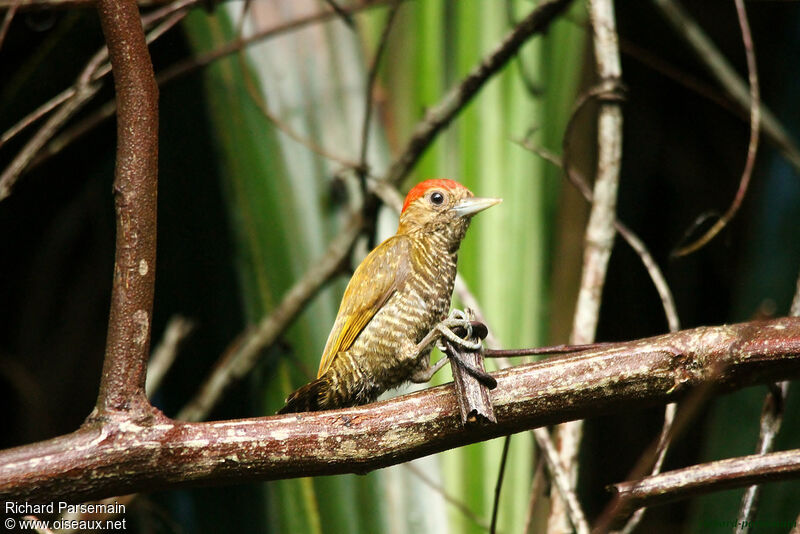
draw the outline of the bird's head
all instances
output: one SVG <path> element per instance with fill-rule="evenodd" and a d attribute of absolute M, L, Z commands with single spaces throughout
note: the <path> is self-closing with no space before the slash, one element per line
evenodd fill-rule
<path fill-rule="evenodd" d="M 432 234 L 445 240 L 447 244 L 456 249 L 463 238 L 472 216 L 502 201 L 498 198 L 478 198 L 467 188 L 461 184 L 452 180 L 442 179 L 431 179 L 420 183 L 410 190 L 406 197 L 400 217 L 399 234 Z"/>

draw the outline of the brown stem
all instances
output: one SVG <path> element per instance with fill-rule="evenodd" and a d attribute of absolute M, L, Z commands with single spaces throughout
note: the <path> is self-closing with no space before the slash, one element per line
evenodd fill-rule
<path fill-rule="evenodd" d="M 743 0 L 735 0 L 746 55 L 750 88 L 750 134 L 745 166 L 740 179 L 739 187 L 733 201 L 723 216 L 699 238 L 681 247 L 672 254 L 676 256 L 683 256 L 700 249 L 712 239 L 725 227 L 738 211 L 743 201 L 749 185 L 753 170 L 759 142 L 761 115 L 760 92 L 752 37 Z"/>
<path fill-rule="evenodd" d="M 612 348 L 518 366 L 492 374 L 499 383 L 492 396 L 498 424 L 465 428 L 460 421 L 458 404 L 451 383 L 372 405 L 333 411 L 209 423 L 183 423 L 165 419 L 135 423 L 112 419 L 63 437 L 0 452 L 0 500 L 47 502 L 60 499 L 80 501 L 147 490 L 352 472 L 361 473 L 460 446 L 554 423 L 673 401 L 688 389 L 712 381 L 718 392 L 800 376 L 800 318 L 784 318 L 717 327 L 705 327 L 624 343 Z"/>
<path fill-rule="evenodd" d="M 134 0 L 100 0 L 97 7 L 108 48 L 114 80 L 118 111 L 117 152 L 114 188 L 117 219 L 116 233 L 117 237 L 113 284 L 105 359 L 96 410 L 102 417 L 116 411 L 148 413 L 150 406 L 146 399 L 144 390 L 151 329 L 155 276 L 158 149 L 158 91 L 137 5 Z"/>
<path fill-rule="evenodd" d="M 624 504 L 625 510 L 630 511 L 640 507 L 656 505 L 722 490 L 747 486 L 756 483 L 770 482 L 798 478 L 800 474 L 800 449 L 792 450 L 727 459 L 667 472 L 641 480 L 614 484 L 611 488 Z"/>

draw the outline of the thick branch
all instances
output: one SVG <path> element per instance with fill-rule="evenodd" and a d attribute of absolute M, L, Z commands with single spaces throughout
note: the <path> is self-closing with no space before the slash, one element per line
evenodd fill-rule
<path fill-rule="evenodd" d="M 86 427 L 70 435 L 0 453 L 0 499 L 33 502 L 49 502 L 55 499 L 81 501 L 134 492 L 194 485 L 369 471 L 455 447 L 553 423 L 674 401 L 687 389 L 711 381 L 722 391 L 800 376 L 800 318 L 783 318 L 778 320 L 693 329 L 511 368 L 493 374 L 499 384 L 492 394 L 498 424 L 466 428 L 462 425 L 452 383 L 376 404 L 342 410 L 212 423 L 183 423 L 160 417 L 154 423 L 108 422 Z"/>
<path fill-rule="evenodd" d="M 143 415 L 149 408 L 144 391 L 151 328 L 155 275 L 158 144 L 158 91 L 137 5 L 134 0 L 99 0 L 98 10 L 109 53 L 114 79 L 118 110 L 116 171 L 114 185 L 117 219 L 115 264 L 105 359 L 97 406 L 101 416 L 114 411 L 140 410 Z"/>

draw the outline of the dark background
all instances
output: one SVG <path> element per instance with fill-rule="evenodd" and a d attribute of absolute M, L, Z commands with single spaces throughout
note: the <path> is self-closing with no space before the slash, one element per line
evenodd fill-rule
<path fill-rule="evenodd" d="M 733 222 L 704 249 L 686 258 L 672 259 L 670 254 L 700 214 L 724 212 L 734 196 L 743 166 L 749 132 L 749 117 L 727 99 L 694 55 L 648 2 L 616 2 L 622 48 L 639 47 L 710 89 L 712 99 L 655 70 L 653 63 L 625 53 L 622 73 L 628 90 L 624 110 L 624 155 L 618 210 L 621 219 L 638 232 L 664 270 L 676 299 L 683 328 L 786 315 L 800 267 L 800 178 L 762 134 L 756 169 L 746 200 Z M 0 447 L 11 447 L 68 432 L 78 427 L 94 406 L 102 363 L 113 265 L 114 221 L 112 189 L 116 126 L 109 121 L 21 178 L 10 198 L 0 203 L 0 299 L 2 303 L 0 343 Z M 200 75 L 192 75 L 161 91 L 158 264 L 153 339 L 157 341 L 168 318 L 176 312 L 190 317 L 197 325 L 155 402 L 170 416 L 190 397 L 207 370 L 243 326 L 229 232 L 209 135 Z M 19 14 L 0 52 L 0 129 L 4 131 L 40 103 L 72 83 L 88 57 L 102 43 L 99 25 L 93 11 Z M 800 137 L 800 2 L 747 2 L 758 61 L 762 98 L 795 138 Z M 661 408 L 589 420 L 581 465 L 581 498 L 590 517 L 595 517 L 607 501 L 606 484 L 624 479 L 661 424 Z M 763 388 L 752 388 L 710 402 L 670 450 L 665 469 L 754 451 Z M 657 296 L 633 252 L 619 240 L 612 254 L 597 340 L 624 340 L 663 333 L 666 326 Z M 227 503 L 229 512 L 253 496 L 245 487 L 175 492 L 135 504 L 133 519 L 143 530 L 213 530 L 215 514 Z M 699 530 L 704 521 L 736 519 L 723 514 L 725 502 L 739 501 L 741 490 L 649 510 L 641 532 Z M 746 79 L 745 57 L 732 2 L 695 2 L 685 5 Z M 800 485 L 784 483 L 767 487 L 759 519 L 789 521 L 797 515 L 792 496 L 800 493 Z M 157 69 L 191 53 L 179 31 L 172 31 L 151 49 Z M 232 390 L 212 418 L 247 416 L 248 384 Z M 777 449 L 796 447 L 798 435 L 796 391 L 791 393 Z M 0 150 L 0 162 L 5 167 L 21 145 L 19 138 Z M 107 87 L 95 103 L 113 97 Z M 229 528 L 241 519 L 229 516 L 223 522 Z"/>

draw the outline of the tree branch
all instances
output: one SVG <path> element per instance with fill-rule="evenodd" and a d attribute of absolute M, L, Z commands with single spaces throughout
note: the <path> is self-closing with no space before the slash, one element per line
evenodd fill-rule
<path fill-rule="evenodd" d="M 656 505 L 722 490 L 742 487 L 765 482 L 772 482 L 800 477 L 800 449 L 792 450 L 727 459 L 667 472 L 638 481 L 618 483 L 610 487 L 620 499 L 621 505 L 620 512 L 630 512 L 640 507 Z"/>
<path fill-rule="evenodd" d="M 800 318 L 785 318 L 776 320 L 688 330 L 520 366 L 493 373 L 499 384 L 492 394 L 498 424 L 466 428 L 461 423 L 453 386 L 448 384 L 379 403 L 342 410 L 209 423 L 183 423 L 163 418 L 138 422 L 110 420 L 101 425 L 87 426 L 72 434 L 0 453 L 0 499 L 35 503 L 63 499 L 77 502 L 140 491 L 190 486 L 353 472 L 362 473 L 455 447 L 553 423 L 673 401 L 690 388 L 713 380 L 718 392 L 800 376 Z"/>
<path fill-rule="evenodd" d="M 155 282 L 158 145 L 158 91 L 137 5 L 134 0 L 99 0 L 98 10 L 113 72 L 118 109 L 117 154 L 114 186 L 117 217 L 117 237 L 114 275 L 105 359 L 95 415 L 108 416 L 112 412 L 138 411 L 139 416 L 149 414 L 152 410 L 145 396 L 146 363 L 148 358 Z"/>

